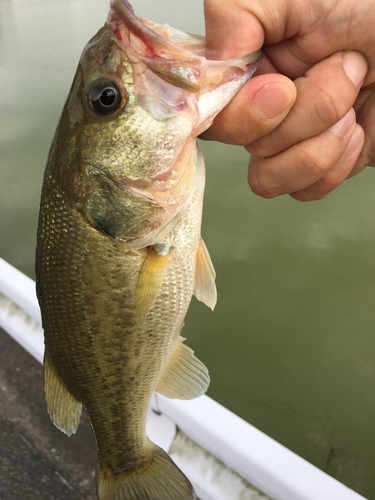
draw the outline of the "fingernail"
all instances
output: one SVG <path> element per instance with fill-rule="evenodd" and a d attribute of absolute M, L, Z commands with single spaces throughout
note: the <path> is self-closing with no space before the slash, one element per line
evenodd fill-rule
<path fill-rule="evenodd" d="M 338 122 L 329 129 L 332 133 L 341 138 L 344 138 L 347 133 L 350 129 L 353 123 L 354 119 L 354 112 L 352 108 L 351 108 L 347 114 Z"/>
<path fill-rule="evenodd" d="M 364 80 L 367 73 L 368 67 L 367 62 L 365 58 L 360 52 L 354 51 L 348 51 L 344 56 L 342 60 L 343 67 L 349 79 L 351 79 L 357 88 L 361 86 Z"/>
<path fill-rule="evenodd" d="M 357 124 L 354 132 L 344 153 L 344 155 L 347 155 L 352 153 L 357 149 L 359 145 L 363 140 L 363 132 L 362 127 Z"/>
<path fill-rule="evenodd" d="M 261 118 L 269 120 L 276 117 L 292 104 L 294 97 L 287 86 L 279 83 L 280 84 L 270 84 L 263 87 L 254 97 L 253 102 L 254 109 Z"/>

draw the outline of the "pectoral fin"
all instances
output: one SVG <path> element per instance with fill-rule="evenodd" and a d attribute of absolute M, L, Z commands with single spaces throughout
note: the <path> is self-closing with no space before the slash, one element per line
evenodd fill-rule
<path fill-rule="evenodd" d="M 208 387 L 210 380 L 207 368 L 194 354 L 193 350 L 183 343 L 184 339 L 180 336 L 177 341 L 175 349 L 169 364 L 165 372 L 156 389 L 156 392 L 173 399 L 180 399 L 187 400 L 195 398 L 204 394 Z"/>
<path fill-rule="evenodd" d="M 216 304 L 217 298 L 217 292 L 215 282 L 216 274 L 209 254 L 206 246 L 202 238 L 201 238 L 197 254 L 196 261 L 195 286 L 194 293 L 197 299 L 203 302 L 213 310 Z"/>
<path fill-rule="evenodd" d="M 44 368 L 45 396 L 49 414 L 55 426 L 68 435 L 75 433 L 78 427 L 80 420 L 82 404 L 73 397 L 66 387 L 63 381 L 58 373 L 50 356 L 47 347 L 44 356 Z"/>
<path fill-rule="evenodd" d="M 154 303 L 163 281 L 167 268 L 170 257 L 170 248 L 156 244 L 152 246 L 148 247 L 148 252 L 141 268 L 138 280 L 136 292 L 136 302 L 138 319 L 140 328 L 141 328 L 148 314 Z"/>

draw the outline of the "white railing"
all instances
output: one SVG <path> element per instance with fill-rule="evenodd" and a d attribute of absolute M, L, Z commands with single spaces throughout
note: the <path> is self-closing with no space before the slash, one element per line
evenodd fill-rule
<path fill-rule="evenodd" d="M 150 411 L 148 419 L 148 433 L 151 439 L 168 451 L 174 460 L 187 475 L 194 485 L 201 500 L 236 500 L 240 498 L 265 499 L 262 495 L 258 496 L 256 491 L 244 495 L 243 490 L 252 491 L 251 486 L 244 484 L 243 478 L 274 500 L 365 500 L 363 497 L 326 474 L 252 426 L 207 396 L 190 401 L 171 400 L 155 394 L 151 406 L 154 411 Z M 44 347 L 39 308 L 35 294 L 35 282 L 0 258 L 0 326 L 42 363 Z M 194 461 L 189 453 L 184 453 L 188 447 L 194 450 Z M 212 475 L 213 468 L 221 474 Z"/>

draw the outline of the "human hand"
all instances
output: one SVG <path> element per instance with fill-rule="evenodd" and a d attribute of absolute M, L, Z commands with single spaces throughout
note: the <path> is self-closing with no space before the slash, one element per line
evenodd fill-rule
<path fill-rule="evenodd" d="M 375 166 L 375 98 L 373 85 L 375 80 L 375 47 L 372 27 L 375 15 L 369 1 L 361 2 L 360 6 L 353 0 L 334 2 L 330 0 L 289 2 L 282 0 L 256 0 L 205 0 L 207 46 L 221 51 L 224 58 L 239 56 L 257 50 L 264 43 L 264 60 L 254 79 L 250 80 L 231 103 L 224 109 L 204 137 L 234 144 L 243 144 L 252 155 L 249 165 L 249 183 L 254 192 L 267 198 L 287 193 L 302 201 L 324 198 L 345 179 L 359 172 L 367 165 Z M 357 124 L 352 106 L 357 114 Z M 293 84 L 287 77 L 295 80 Z"/>

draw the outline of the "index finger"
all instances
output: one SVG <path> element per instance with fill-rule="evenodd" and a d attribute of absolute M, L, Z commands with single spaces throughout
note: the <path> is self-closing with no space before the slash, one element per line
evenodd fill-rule
<path fill-rule="evenodd" d="M 233 0 L 205 0 L 204 4 L 204 8 L 206 32 L 206 43 L 208 48 L 220 51 L 222 59 L 228 59 L 236 57 L 241 57 L 260 49 L 264 41 L 264 31 L 262 25 L 254 15 L 247 9 L 241 6 L 239 2 L 233 2 Z"/>

